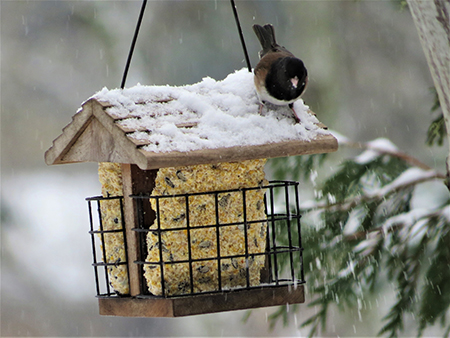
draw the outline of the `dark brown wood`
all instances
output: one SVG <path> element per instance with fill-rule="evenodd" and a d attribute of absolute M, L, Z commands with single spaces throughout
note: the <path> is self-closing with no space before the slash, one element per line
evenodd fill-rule
<path fill-rule="evenodd" d="M 141 282 L 142 271 L 142 267 L 134 263 L 137 260 L 142 260 L 146 258 L 141 256 L 139 248 L 143 249 L 146 256 L 146 243 L 145 238 L 140 244 L 137 232 L 132 230 L 137 227 L 138 221 L 136 211 L 136 201 L 128 196 L 132 195 L 136 195 L 140 193 L 151 193 L 154 187 L 157 170 L 142 170 L 137 166 L 133 164 L 122 164 L 122 176 L 124 201 L 125 223 L 127 240 L 128 262 L 130 289 L 130 295 L 135 296 L 141 294 L 144 286 Z M 152 224 L 155 218 L 155 214 L 150 205 L 149 200 L 142 200 L 143 204 L 144 228 L 149 228 Z"/>
<path fill-rule="evenodd" d="M 143 299 L 131 298 L 99 298 L 99 305 L 100 315 L 113 316 L 136 317 L 177 317 L 229 311 L 272 306 L 301 303 L 305 302 L 304 295 L 304 286 L 299 284 L 296 288 L 289 286 L 260 288 L 256 289 L 234 291 L 215 294 L 210 294 L 180 297 L 174 298 L 147 298 Z"/>

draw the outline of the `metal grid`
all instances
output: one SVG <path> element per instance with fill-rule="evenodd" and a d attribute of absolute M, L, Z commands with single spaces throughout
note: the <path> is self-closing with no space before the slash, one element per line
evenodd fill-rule
<path fill-rule="evenodd" d="M 271 181 L 269 185 L 257 187 L 165 196 L 152 196 L 148 194 L 132 195 L 136 202 L 137 214 L 141 216 L 148 207 L 149 202 L 152 198 L 156 203 L 154 224 L 146 224 L 143 217 L 138 217 L 137 227 L 133 229 L 139 234 L 140 252 L 141 259 L 135 262 L 140 268 L 141 284 L 143 288 L 139 297 L 156 297 L 147 290 L 143 266 L 147 265 L 158 266 L 161 276 L 161 297 L 177 297 L 181 294 L 170 295 L 166 292 L 163 265 L 189 264 L 189 280 L 188 291 L 181 295 L 191 295 L 229 291 L 230 288 L 222 288 L 222 269 L 221 260 L 227 260 L 239 258 L 246 258 L 245 284 L 231 289 L 239 290 L 267 287 L 276 287 L 288 285 L 296 286 L 304 283 L 303 260 L 301 242 L 298 183 L 289 181 Z M 201 195 L 214 195 L 215 207 L 215 223 L 197 226 L 191 226 L 189 222 L 189 201 L 191 197 Z M 160 200 L 180 197 L 185 199 L 185 209 L 186 227 L 162 229 L 159 210 Z M 161 239 L 162 232 L 187 231 L 188 253 L 188 259 L 175 261 L 169 260 L 163 261 L 163 245 Z M 191 232 L 195 230 L 212 228 L 216 230 L 216 248 L 217 256 L 213 257 L 192 259 L 191 246 Z M 215 260 L 217 269 L 217 289 L 213 291 L 199 292 L 194 292 L 193 264 L 198 262 Z M 242 193 L 243 221 L 232 223 L 222 223 L 219 218 L 219 194 L 226 193 Z M 220 251 L 220 230 L 232 226 L 241 225 L 244 230 L 245 245 L 243 252 L 235 255 L 221 256 Z M 247 210 L 246 195 L 249 190 L 266 189 L 264 204 L 266 218 L 251 221 L 247 220 Z M 266 251 L 259 253 L 249 253 L 247 230 L 248 226 L 255 223 L 267 223 Z M 265 256 L 265 266 L 261 272 L 261 285 L 255 286 L 250 285 L 249 261 L 257 256 Z M 147 252 L 146 237 L 149 232 L 153 232 L 158 237 L 159 261 L 145 261 Z"/>
<path fill-rule="evenodd" d="M 88 205 L 90 225 L 90 230 L 93 258 L 93 263 L 96 286 L 97 297 L 128 296 L 123 294 L 120 294 L 111 287 L 110 273 L 108 271 L 108 267 L 117 267 L 121 265 L 127 265 L 128 255 L 123 207 L 123 196 L 109 197 L 96 196 L 94 197 L 86 198 Z M 118 262 L 108 262 L 106 256 L 107 258 L 106 246 L 102 244 L 105 243 L 105 236 L 112 233 L 121 233 L 123 236 L 123 243 L 125 250 L 126 260 Z M 118 200 L 120 207 L 120 214 L 122 227 L 119 229 L 105 229 L 104 221 L 102 216 L 103 202 L 112 200 Z M 98 217 L 94 217 L 96 213 Z"/>
<path fill-rule="evenodd" d="M 279 287 L 289 285 L 293 287 L 304 283 L 303 259 L 301 241 L 301 229 L 299 209 L 299 194 L 298 189 L 299 183 L 290 181 L 270 181 L 267 186 L 198 193 L 163 196 L 151 196 L 147 194 L 134 195 L 130 196 L 136 201 L 137 223 L 133 230 L 137 232 L 139 240 L 139 246 L 138 251 L 140 259 L 134 262 L 139 268 L 142 290 L 138 298 L 168 297 L 176 297 L 190 295 L 225 292 L 232 290 L 245 290 L 261 288 Z M 107 257 L 106 247 L 101 243 L 105 243 L 105 236 L 109 233 L 123 233 L 125 252 L 128 253 L 123 208 L 123 197 L 107 197 L 97 196 L 87 198 L 89 211 L 91 237 L 93 254 L 93 263 L 96 285 L 97 297 L 105 297 L 130 296 L 126 294 L 119 294 L 112 288 L 108 271 L 108 267 L 127 264 L 128 258 L 124 261 L 116 262 L 107 262 L 104 257 Z M 185 264 L 189 264 L 190 276 L 190 283 L 188 292 L 181 295 L 168 295 L 165 289 L 164 276 L 164 268 L 160 268 L 162 293 L 159 297 L 152 294 L 147 289 L 143 266 L 148 264 L 162 266 L 169 264 Z M 161 234 L 165 232 L 186 230 L 189 252 L 188 260 L 164 261 L 162 255 L 163 250 L 161 240 L 159 242 L 159 260 L 150 262 L 145 260 L 147 253 L 147 244 L 146 237 L 148 233 L 152 232 L 161 239 Z M 245 270 L 245 284 L 240 286 L 231 288 L 223 288 L 221 284 L 221 260 L 245 257 L 246 262 L 257 256 L 265 256 L 265 265 L 261 272 L 261 284 L 257 286 L 251 286 L 248 264 Z M 167 229 L 162 229 L 158 210 L 159 202 L 163 199 L 181 197 L 185 198 L 186 218 L 186 226 Z M 189 198 L 198 195 L 214 195 L 215 207 L 215 223 L 199 226 L 189 226 Z M 191 230 L 212 228 L 216 229 L 217 256 L 212 258 L 192 258 L 190 240 Z M 206 261 L 217 260 L 218 285 L 217 290 L 205 292 L 194 292 L 193 287 L 194 283 L 192 271 L 193 263 Z M 243 209 L 243 222 L 221 223 L 218 210 L 219 194 L 230 193 L 242 193 Z M 244 251 L 235 255 L 220 255 L 220 230 L 230 226 L 241 225 L 244 230 L 245 246 Z M 254 223 L 267 223 L 266 242 L 266 251 L 259 253 L 249 253 L 248 247 L 247 226 Z M 266 218 L 257 220 L 247 220 L 247 210 L 246 195 L 249 190 L 265 189 L 264 205 Z M 102 202 L 118 198 L 120 202 L 121 228 L 112 230 L 105 229 L 102 216 Z M 155 216 L 150 218 L 145 213 L 149 210 L 150 199 L 156 200 Z"/>

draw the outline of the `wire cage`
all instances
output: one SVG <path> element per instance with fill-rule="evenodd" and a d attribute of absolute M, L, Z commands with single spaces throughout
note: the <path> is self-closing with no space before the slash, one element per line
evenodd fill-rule
<path fill-rule="evenodd" d="M 141 289 L 136 298 L 175 298 L 183 296 L 224 293 L 231 291 L 247 290 L 288 286 L 295 288 L 304 282 L 298 183 L 290 181 L 271 181 L 265 186 L 217 191 L 155 196 L 148 194 L 130 195 L 135 202 L 137 218 L 133 230 L 138 236 L 138 260 L 134 261 L 138 266 Z M 93 255 L 93 263 L 98 297 L 129 297 L 127 285 L 118 285 L 128 282 L 125 232 L 122 197 L 93 197 L 88 198 Z M 228 203 L 241 203 L 233 209 L 238 215 L 228 223 L 222 209 Z M 262 200 L 253 205 L 249 203 L 255 193 L 262 194 Z M 123 239 L 125 255 L 117 253 L 119 250 L 116 241 Z M 178 209 L 175 217 L 168 217 L 164 210 Z M 198 221 L 196 211 L 210 215 Z M 94 217 L 93 202 L 97 207 L 98 217 Z M 252 213 L 255 208 L 261 211 L 256 218 Z M 112 217 L 111 212 L 111 203 L 116 203 Z"/>
<path fill-rule="evenodd" d="M 122 196 L 107 197 L 97 196 L 88 198 L 87 197 L 90 223 L 90 231 L 92 247 L 94 272 L 96 287 L 97 297 L 127 296 L 129 292 L 129 285 L 125 285 L 129 282 L 129 275 L 127 267 L 128 261 L 128 255 L 125 226 L 123 200 Z"/>

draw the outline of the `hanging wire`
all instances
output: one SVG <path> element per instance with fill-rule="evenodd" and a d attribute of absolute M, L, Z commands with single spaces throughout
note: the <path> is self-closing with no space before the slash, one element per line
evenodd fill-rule
<path fill-rule="evenodd" d="M 121 84 L 121 89 L 124 89 L 132 57 L 137 39 L 142 21 L 146 6 L 148 0 L 143 0 L 143 1 L 140 13 L 132 42 L 124 71 Z M 247 50 L 239 19 L 236 7 L 234 0 L 230 0 L 231 5 L 234 15 L 239 35 L 244 53 L 245 58 L 249 72 L 253 71 L 252 70 Z"/>
<path fill-rule="evenodd" d="M 236 7 L 234 0 L 230 0 L 230 1 L 233 11 L 240 38 L 246 61 L 249 72 L 253 71 L 252 70 L 248 54 L 245 42 L 240 23 Z"/>
<path fill-rule="evenodd" d="M 133 53 L 137 39 L 144 13 L 147 2 L 147 0 L 143 0 L 143 1 L 140 13 L 136 27 L 129 53 L 121 83 L 121 89 L 124 89 L 128 72 L 130 66 Z"/>

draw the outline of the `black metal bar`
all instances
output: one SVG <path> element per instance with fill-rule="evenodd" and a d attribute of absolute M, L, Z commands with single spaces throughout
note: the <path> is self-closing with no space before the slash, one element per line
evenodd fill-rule
<path fill-rule="evenodd" d="M 138 264 L 138 267 L 141 287 L 140 294 L 145 294 L 146 292 L 144 286 L 145 285 L 146 285 L 144 278 L 144 271 L 142 263 L 141 265 L 142 257 L 145 257 L 143 245 L 144 242 L 143 239 L 145 233 L 138 231 L 137 230 L 142 228 L 142 224 L 141 219 L 144 217 L 140 215 L 143 213 L 143 209 L 141 208 L 142 204 L 142 200 L 138 200 L 140 201 L 136 201 L 135 206 L 137 217 L 136 216 L 137 222 L 137 224 L 138 228 L 133 228 L 132 230 L 137 232 L 139 246 L 138 250 L 139 254 L 138 259 L 133 263 Z"/>
<path fill-rule="evenodd" d="M 270 189 L 270 194 L 271 214 L 271 223 L 270 221 L 271 226 L 272 240 L 272 244 L 274 252 L 273 256 L 274 262 L 274 268 L 275 282 L 277 286 L 279 283 L 278 268 L 277 255 L 276 240 L 276 236 L 275 223 L 274 216 L 275 212 L 274 207 L 274 197 L 273 188 Z"/>
<path fill-rule="evenodd" d="M 187 227 L 179 227 L 175 228 L 161 229 L 161 232 L 171 232 L 175 230 L 187 230 Z M 239 225 L 242 225 L 242 222 L 234 222 L 230 223 L 224 223 L 220 224 L 220 227 L 227 227 Z M 214 224 L 208 224 L 210 225 L 205 225 L 195 226 L 195 230 L 196 229 L 215 228 L 217 226 Z M 134 228 L 133 231 L 140 232 L 156 232 L 156 230 L 154 229 L 144 229 Z M 248 226 L 249 225 L 259 223 L 267 221 L 267 219 L 259 219 L 261 220 L 247 221 Z M 287 218 L 276 218 L 276 214 L 274 217 L 275 222 L 276 221 L 284 220 Z M 110 232 L 114 232 L 116 231 L 112 231 Z"/>
<path fill-rule="evenodd" d="M 159 251 L 160 261 L 159 266 L 160 264 L 161 278 L 161 292 L 163 297 L 165 296 L 164 273 L 163 257 L 162 242 L 161 233 L 160 212 L 159 199 L 156 199 L 156 203 L 157 223 Z"/>
<path fill-rule="evenodd" d="M 270 245 L 269 226 L 269 222 L 267 222 L 266 235 L 266 258 L 268 267 L 267 268 L 269 276 L 269 281 L 267 282 L 271 283 L 273 282 L 273 278 L 272 267 L 270 251 Z M 269 213 L 268 214 L 267 197 L 267 193 L 265 193 L 265 199 L 264 197 L 265 206 L 265 210 L 266 218 Z M 273 211 L 272 209 L 272 213 L 273 215 Z"/>
<path fill-rule="evenodd" d="M 301 280 L 303 283 L 304 279 L 304 273 L 303 254 L 301 250 L 299 254 L 300 266 L 300 270 Z M 297 219 L 298 243 L 298 247 L 302 247 L 301 228 L 300 216 Z M 295 188 L 295 196 L 297 212 L 300 210 L 299 196 L 298 189 L 298 184 Z"/>
<path fill-rule="evenodd" d="M 91 197 L 85 198 L 86 201 L 90 201 L 103 200 L 108 200 L 119 199 L 123 199 L 123 196 L 110 196 L 106 197 L 102 196 L 93 196 L 95 197 Z"/>
<path fill-rule="evenodd" d="M 146 254 L 147 242 L 146 233 L 138 232 L 139 253 L 139 257 L 140 261 L 145 260 Z M 135 204 L 138 209 L 138 229 L 145 230 L 144 210 L 143 203 L 143 199 L 139 199 L 138 202 L 140 202 Z M 149 292 L 147 284 L 145 280 L 144 273 L 143 265 L 140 265 L 139 272 L 141 280 L 141 288 L 140 293 L 144 294 Z"/>
<path fill-rule="evenodd" d="M 220 291 L 222 290 L 221 275 L 221 263 L 220 242 L 220 231 L 219 226 L 220 228 L 219 210 L 218 197 L 218 193 L 214 193 L 215 199 L 215 208 L 216 228 L 216 234 L 217 256 L 218 276 L 218 290 Z"/>
<path fill-rule="evenodd" d="M 100 262 L 96 262 L 98 263 L 93 263 L 92 266 L 98 266 L 96 267 L 104 266 L 102 267 L 114 266 L 116 267 L 120 265 L 126 265 L 126 262 L 118 262 L 110 263 Z"/>
<path fill-rule="evenodd" d="M 95 245 L 95 238 L 93 233 L 92 232 L 91 234 L 91 238 L 93 254 L 93 264 L 97 264 L 96 250 Z M 97 295 L 100 295 L 99 281 L 98 274 L 98 269 L 96 265 L 92 265 L 94 266 L 94 271 L 96 286 Z M 92 210 L 91 201 L 88 201 L 89 218 L 90 222 L 90 226 L 91 232 L 93 231 L 93 223 Z"/>
<path fill-rule="evenodd" d="M 246 282 L 247 288 L 250 287 L 250 278 L 249 273 L 250 275 L 249 266 L 249 260 L 248 239 L 247 219 L 246 200 L 246 195 L 245 190 L 242 190 L 243 210 L 244 231 L 244 235 L 245 245 L 244 244 L 245 252 L 245 260 L 246 278 Z"/>
<path fill-rule="evenodd" d="M 210 257 L 206 258 L 202 258 L 187 260 L 178 260 L 175 262 L 170 261 L 168 262 L 163 262 L 162 264 L 167 265 L 170 264 L 170 265 L 186 263 L 192 262 L 193 263 L 207 261 L 211 261 Z M 289 253 L 291 250 L 295 252 L 304 250 L 301 248 L 294 248 L 292 249 L 288 247 L 284 247 L 278 246 L 276 251 L 269 251 L 268 253 L 269 254 L 278 254 Z M 239 258 L 244 258 L 247 256 L 244 254 L 238 254 L 240 255 L 235 255 L 221 256 L 222 260 L 226 259 Z M 135 263 L 142 264 L 146 264 L 150 265 L 161 264 L 159 261 L 152 262 L 152 261 L 139 261 Z M 262 253 L 257 253 L 249 254 L 249 256 L 260 256 L 268 254 L 264 252 L 260 252 Z M 108 265 L 116 265 L 112 263 Z M 286 249 L 284 250 L 279 250 L 281 249 Z"/>
<path fill-rule="evenodd" d="M 130 49 L 125 68 L 121 84 L 121 89 L 124 89 L 128 72 L 131 62 L 132 57 L 137 39 L 140 28 L 145 10 L 146 4 L 147 4 L 147 0 L 143 0 L 142 6 L 140 12 L 135 31 Z"/>
<path fill-rule="evenodd" d="M 108 263 L 106 252 L 106 245 L 103 226 L 103 221 L 101 211 L 101 200 L 97 200 L 98 211 L 99 217 L 99 225 L 101 238 L 103 259 L 105 263 Z M 109 278 L 106 264 L 104 268 L 105 276 L 105 281 L 107 292 L 107 294 L 111 294 L 109 282 Z"/>
<path fill-rule="evenodd" d="M 291 250 L 293 246 L 292 241 L 291 224 L 290 209 L 289 192 L 289 188 L 286 184 L 285 189 L 285 202 L 286 212 L 288 216 L 287 221 L 288 240 L 289 248 L 291 248 Z M 293 257 L 293 253 L 290 249 L 289 256 L 290 266 L 290 270 L 292 281 L 296 280 L 295 279 L 294 268 Z"/>
<path fill-rule="evenodd" d="M 244 53 L 245 58 L 249 72 L 253 71 L 252 70 L 248 54 L 245 42 L 240 23 L 238 15 L 236 6 L 234 0 L 230 0 L 231 5 L 235 19 L 239 35 L 242 46 Z"/>
<path fill-rule="evenodd" d="M 216 193 L 222 194 L 223 193 L 236 192 L 240 192 L 243 190 L 249 191 L 253 190 L 257 190 L 273 188 L 278 188 L 283 187 L 287 185 L 290 186 L 294 186 L 298 184 L 297 182 L 293 181 L 283 181 L 276 180 L 272 181 L 269 181 L 269 185 L 254 187 L 246 188 L 242 188 L 223 190 L 219 190 L 211 192 L 212 191 L 206 192 L 199 192 L 189 193 L 188 196 L 208 195 Z M 157 199 L 169 198 L 182 197 L 186 196 L 186 193 L 169 195 L 161 195 L 155 196 L 150 193 L 144 194 L 145 193 L 137 195 L 130 195 L 131 198 L 142 199 Z M 93 197 L 89 199 L 94 199 L 97 197 Z M 118 198 L 116 197 L 110 197 L 113 198 Z M 102 197 L 98 199 L 103 199 Z"/>
<path fill-rule="evenodd" d="M 190 234 L 190 221 L 189 212 L 190 214 L 189 207 L 189 195 L 185 194 L 185 201 L 186 205 L 185 209 L 186 217 L 186 228 L 187 232 L 188 248 L 188 259 L 189 269 L 190 287 L 190 291 L 192 295 L 193 293 L 193 280 L 192 259 L 191 239 Z"/>
<path fill-rule="evenodd" d="M 124 230 L 120 229 L 112 229 L 110 230 L 102 230 L 104 231 L 98 230 L 93 230 L 88 232 L 88 233 L 93 234 L 98 234 L 115 233 L 121 232 Z"/>

